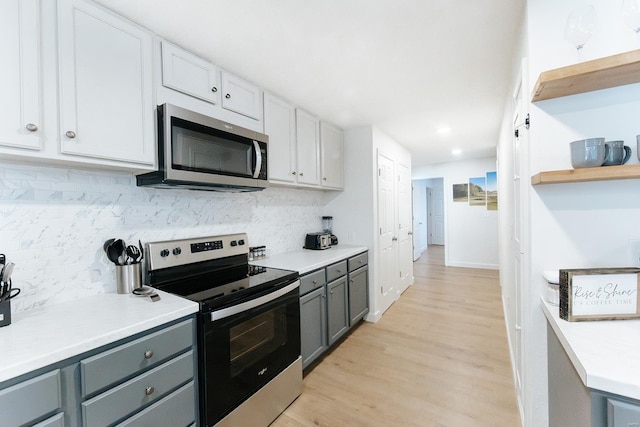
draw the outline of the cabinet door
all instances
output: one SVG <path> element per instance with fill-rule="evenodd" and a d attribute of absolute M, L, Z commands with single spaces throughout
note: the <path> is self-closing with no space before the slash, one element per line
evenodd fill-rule
<path fill-rule="evenodd" d="M 152 165 L 154 161 L 154 110 L 152 94 L 152 34 L 94 4 L 79 0 L 60 0 L 58 16 L 60 99 L 60 143 L 62 153 L 67 154 Z"/>
<path fill-rule="evenodd" d="M 40 418 L 61 408 L 61 387 L 60 370 L 55 370 L 17 384 L 13 386 L 0 391 L 0 424 L 4 427 L 13 427 L 22 426 Z"/>
<path fill-rule="evenodd" d="M 289 183 L 295 183 L 296 179 L 296 169 L 295 164 L 296 160 L 295 133 L 295 111 L 294 107 L 285 101 L 265 92 L 264 95 L 264 133 L 269 136 L 268 149 L 268 173 L 269 179 Z"/>
<path fill-rule="evenodd" d="M 341 130 L 327 123 L 321 122 L 320 127 L 321 170 L 322 177 L 321 186 L 334 189 L 344 189 L 344 165 L 343 142 L 343 134 Z"/>
<path fill-rule="evenodd" d="M 368 267 L 366 266 L 349 273 L 349 291 L 348 295 L 349 307 L 350 326 L 352 326 L 364 317 L 368 312 Z"/>
<path fill-rule="evenodd" d="M 163 40 L 162 45 L 162 84 L 167 87 L 214 104 L 220 104 L 220 71 L 212 64 L 186 51 Z"/>
<path fill-rule="evenodd" d="M 296 129 L 297 151 L 297 177 L 298 183 L 319 186 L 320 182 L 319 165 L 319 122 L 317 118 L 301 110 L 296 109 Z"/>
<path fill-rule="evenodd" d="M 0 122 L 0 144 L 9 146 L 40 150 L 42 142 L 42 124 L 39 83 L 40 70 L 39 41 L 40 36 L 39 13 L 40 0 L 4 0 L 0 5 L 0 55 L 3 59 L 2 70 L 2 79 L 0 79 L 0 114 L 2 118 Z"/>
<path fill-rule="evenodd" d="M 225 109 L 259 120 L 261 116 L 261 105 L 260 88 L 229 73 L 222 71 L 222 82 L 223 94 L 222 105 Z"/>
<path fill-rule="evenodd" d="M 329 346 L 333 345 L 348 329 L 349 323 L 347 300 L 348 301 L 347 275 L 327 285 L 327 302 L 328 324 L 328 342 Z"/>
<path fill-rule="evenodd" d="M 301 346 L 303 369 L 305 368 L 318 357 L 327 349 L 327 323 L 326 300 L 326 290 L 324 286 L 305 295 L 300 298 L 301 326 Z"/>

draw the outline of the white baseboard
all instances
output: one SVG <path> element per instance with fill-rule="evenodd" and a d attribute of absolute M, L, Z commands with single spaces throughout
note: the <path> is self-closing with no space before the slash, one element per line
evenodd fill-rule
<path fill-rule="evenodd" d="M 499 265 L 495 264 L 476 263 L 456 262 L 452 262 L 450 261 L 446 266 L 453 267 L 474 268 L 478 269 L 482 269 L 499 270 Z"/>

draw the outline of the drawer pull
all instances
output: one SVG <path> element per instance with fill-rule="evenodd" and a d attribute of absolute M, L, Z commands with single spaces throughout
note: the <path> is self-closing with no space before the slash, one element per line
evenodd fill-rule
<path fill-rule="evenodd" d="M 339 274 L 342 272 L 340 271 L 342 270 L 338 269 L 335 271 Z"/>
<path fill-rule="evenodd" d="M 145 393 L 148 397 L 149 396 L 153 394 L 155 390 L 154 387 L 150 386 L 145 389 Z"/>
<path fill-rule="evenodd" d="M 37 125 L 33 124 L 34 123 L 30 123 L 25 126 L 28 131 L 33 132 L 37 131 L 38 129 Z"/>
<path fill-rule="evenodd" d="M 149 350 L 144 353 L 144 357 L 145 359 L 149 359 L 153 357 L 154 354 L 153 351 Z"/>
<path fill-rule="evenodd" d="M 314 280 L 312 282 L 314 285 L 318 283 L 316 282 L 318 281 Z"/>

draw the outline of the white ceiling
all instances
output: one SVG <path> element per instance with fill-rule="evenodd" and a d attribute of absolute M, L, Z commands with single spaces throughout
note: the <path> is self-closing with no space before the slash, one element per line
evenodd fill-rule
<path fill-rule="evenodd" d="M 508 85 L 512 52 L 525 0 L 97 0 L 99 2 L 173 42 L 244 78 L 345 129 L 373 124 L 411 151 L 414 166 L 494 155 L 505 96 L 510 89 Z M 438 134 L 437 129 L 444 126 L 452 128 L 449 134 Z M 454 147 L 463 151 L 460 156 L 451 155 Z"/>

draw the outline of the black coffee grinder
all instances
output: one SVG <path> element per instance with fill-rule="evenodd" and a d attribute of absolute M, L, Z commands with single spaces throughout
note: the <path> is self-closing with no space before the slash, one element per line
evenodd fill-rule
<path fill-rule="evenodd" d="M 338 238 L 332 232 L 333 221 L 333 217 L 331 216 L 322 216 L 323 231 L 326 233 L 330 234 L 331 240 L 331 246 L 334 246 L 338 244 Z"/>

